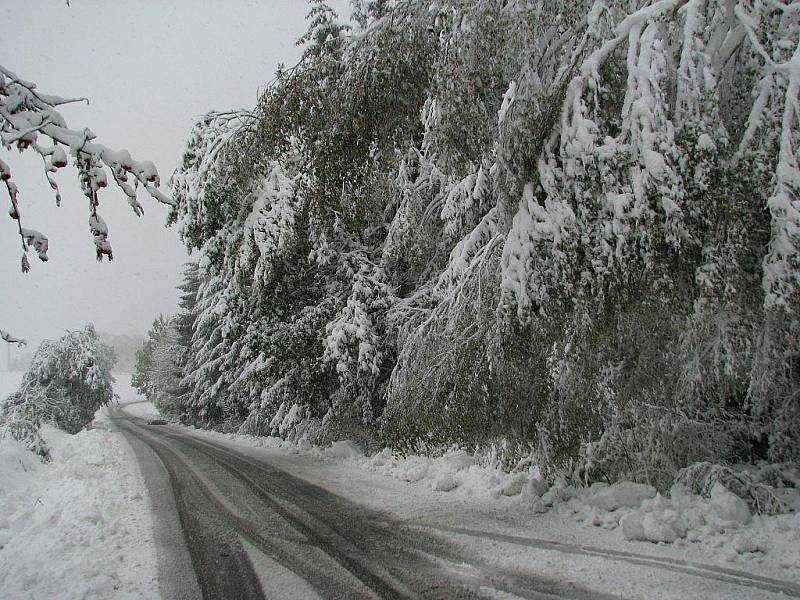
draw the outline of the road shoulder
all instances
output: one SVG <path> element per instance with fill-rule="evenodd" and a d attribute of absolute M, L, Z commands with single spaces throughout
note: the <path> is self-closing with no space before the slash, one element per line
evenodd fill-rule
<path fill-rule="evenodd" d="M 388 477 L 385 469 L 371 469 L 368 459 L 334 457 L 330 451 L 298 448 L 260 438 L 222 434 L 173 425 L 177 430 L 230 448 L 268 463 L 346 499 L 383 512 L 392 518 L 438 533 L 491 565 L 523 571 L 534 569 L 538 574 L 565 585 L 588 586 L 600 592 L 636 598 L 673 599 L 689 597 L 718 598 L 743 598 L 800 597 L 800 586 L 796 569 L 784 567 L 781 557 L 767 555 L 758 560 L 731 562 L 720 552 L 715 554 L 698 545 L 656 544 L 623 540 L 620 531 L 593 525 L 586 516 L 565 503 L 541 515 L 533 510 L 530 497 L 490 494 L 465 486 L 445 492 L 436 490 L 436 479 L 421 484 Z"/>

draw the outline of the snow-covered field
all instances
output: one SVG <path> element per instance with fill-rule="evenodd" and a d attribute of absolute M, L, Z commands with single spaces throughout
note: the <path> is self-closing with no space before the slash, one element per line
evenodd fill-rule
<path fill-rule="evenodd" d="M 53 461 L 45 465 L 34 455 L 9 438 L 0 439 L 0 597 L 17 600 L 90 600 L 159 598 L 152 522 L 147 493 L 136 460 L 120 433 L 109 431 L 107 418 L 101 409 L 95 420 L 95 427 L 73 436 L 51 427 L 45 427 L 42 433 L 52 448 Z M 18 385 L 2 373 L 0 393 L 3 398 Z"/>

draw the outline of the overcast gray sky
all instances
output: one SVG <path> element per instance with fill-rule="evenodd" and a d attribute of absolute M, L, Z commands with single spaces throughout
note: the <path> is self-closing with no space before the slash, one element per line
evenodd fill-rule
<path fill-rule="evenodd" d="M 0 63 L 23 78 L 35 81 L 43 92 L 90 98 L 90 105 L 67 105 L 61 110 L 71 128 L 89 126 L 108 147 L 128 149 L 136 159 L 153 159 L 165 184 L 177 164 L 193 121 L 207 111 L 254 106 L 259 87 L 271 79 L 279 62 L 294 64 L 301 53 L 294 43 L 306 28 L 307 0 L 71 0 L 69 8 L 63 0 L 0 0 Z M 87 223 L 88 209 L 71 164 L 57 175 L 63 198 L 62 206 L 56 209 L 53 195 L 41 174 L 41 158 L 0 149 L 0 155 L 10 166 L 21 192 L 21 208 L 25 225 L 43 232 L 50 238 L 49 263 L 42 263 L 31 255 L 32 271 L 24 276 L 18 267 L 21 253 L 15 222 L 5 215 L 6 199 L 0 218 L 0 327 L 36 343 L 92 321 L 101 330 L 119 333 L 145 332 L 156 314 L 175 310 L 180 266 L 189 259 L 174 229 L 164 229 L 166 207 L 139 193 L 146 215 L 136 218 L 121 192 L 111 183 L 101 196 L 101 213 L 109 226 L 115 261 L 97 263 Z M 333 0 L 330 4 L 345 14 L 349 0 Z"/>

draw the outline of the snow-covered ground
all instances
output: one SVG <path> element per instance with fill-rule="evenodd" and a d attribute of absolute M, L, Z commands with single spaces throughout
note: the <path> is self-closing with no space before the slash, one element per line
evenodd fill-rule
<path fill-rule="evenodd" d="M 776 598 L 763 587 L 733 584 L 738 572 L 750 574 L 756 582 L 762 577 L 788 582 L 794 597 L 800 597 L 800 517 L 797 513 L 773 517 L 749 515 L 745 503 L 721 488 L 709 500 L 676 492 L 671 499 L 655 495 L 655 489 L 635 484 L 579 490 L 555 486 L 549 490 L 530 473 L 512 475 L 476 465 L 468 454 L 457 451 L 436 459 L 414 456 L 399 458 L 387 451 L 365 458 L 355 446 L 343 441 L 325 449 L 266 438 L 193 430 L 194 435 L 219 442 L 260 457 L 330 491 L 448 536 L 490 563 L 507 568 L 531 569 L 532 564 L 539 575 L 626 597 L 655 599 L 699 597 L 708 598 Z M 708 569 L 697 570 L 694 564 L 707 565 Z"/>
<path fill-rule="evenodd" d="M 224 434 L 188 428 L 193 435 L 219 442 L 270 462 L 328 490 L 450 539 L 487 563 L 509 569 L 535 570 L 538 575 L 630 598 L 777 598 L 763 577 L 789 582 L 800 598 L 800 517 L 797 513 L 775 517 L 752 516 L 742 511 L 742 505 L 719 490 L 711 500 L 677 494 L 671 499 L 653 497 L 653 491 L 641 486 L 598 487 L 582 491 L 559 487 L 547 489 L 532 472 L 511 475 L 475 464 L 469 455 L 456 451 L 436 459 L 415 456 L 399 458 L 387 451 L 367 458 L 352 444 L 343 441 L 325 449 L 268 438 Z M 7 598 L 158 598 L 156 557 L 146 488 L 134 459 L 120 432 L 106 430 L 106 418 L 100 410 L 96 428 L 71 436 L 49 428 L 44 434 L 53 448 L 54 461 L 46 466 L 9 440 L 0 440 L 0 587 Z M 128 375 L 118 375 L 116 389 L 125 410 L 148 419 L 159 412 L 131 389 Z M 625 539 L 630 537 L 663 540 L 659 543 Z M 457 570 L 469 565 L 442 565 Z"/>
<path fill-rule="evenodd" d="M 134 456 L 121 434 L 109 431 L 106 414 L 102 409 L 95 418 L 95 427 L 74 435 L 49 427 L 43 428 L 43 435 L 51 447 L 53 460 L 46 464 L 9 438 L 0 438 L 0 596 L 12 600 L 90 600 L 159 598 L 152 520 L 146 488 Z M 18 385 L 3 373 L 0 393 L 3 399 Z"/>

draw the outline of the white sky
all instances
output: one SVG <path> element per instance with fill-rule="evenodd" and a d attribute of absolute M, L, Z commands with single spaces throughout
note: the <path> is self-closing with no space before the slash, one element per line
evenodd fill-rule
<path fill-rule="evenodd" d="M 69 8 L 63 0 L 0 0 L 0 64 L 37 84 L 44 93 L 89 97 L 90 104 L 67 105 L 61 110 L 71 128 L 90 127 L 102 143 L 114 148 L 127 148 L 136 159 L 152 159 L 159 169 L 163 190 L 180 157 L 187 136 L 195 119 L 208 111 L 254 106 L 259 88 L 273 77 L 278 63 L 294 64 L 302 51 L 293 43 L 305 30 L 306 0 L 71 0 Z M 101 213 L 109 226 L 115 261 L 96 263 L 93 243 L 88 230 L 88 207 L 71 164 L 57 175 L 64 201 L 59 209 L 41 171 L 41 159 L 31 153 L 20 154 L 0 149 L 0 155 L 10 166 L 21 193 L 20 204 L 25 226 L 43 231 L 50 241 L 49 263 L 42 263 L 31 253 L 32 272 L 22 275 L 19 265 L 21 250 L 15 222 L 6 216 L 7 197 L 3 199 L 0 224 L 0 327 L 36 343 L 92 321 L 99 330 L 120 333 L 144 333 L 158 312 L 175 312 L 180 266 L 189 259 L 174 230 L 163 227 L 168 209 L 139 192 L 145 215 L 136 219 L 123 194 L 111 182 L 101 196 Z M 347 13 L 348 0 L 329 1 L 341 14 Z"/>

